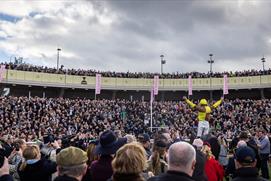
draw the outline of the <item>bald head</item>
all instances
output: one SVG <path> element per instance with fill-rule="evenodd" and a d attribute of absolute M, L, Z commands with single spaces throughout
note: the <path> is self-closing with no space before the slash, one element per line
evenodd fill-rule
<path fill-rule="evenodd" d="M 247 144 L 244 140 L 240 140 L 237 144 L 237 148 L 243 147 L 248 145 Z"/>
<path fill-rule="evenodd" d="M 169 165 L 169 170 L 172 170 L 184 172 L 188 174 L 188 175 L 192 175 L 193 173 L 196 157 L 196 153 L 194 147 L 188 143 L 184 142 L 177 142 L 170 146 L 169 151 L 169 155 L 168 159 Z"/>

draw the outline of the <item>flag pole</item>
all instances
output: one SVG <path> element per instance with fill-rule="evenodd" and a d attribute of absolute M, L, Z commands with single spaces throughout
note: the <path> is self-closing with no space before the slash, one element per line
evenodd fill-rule
<path fill-rule="evenodd" d="M 152 101 L 151 101 L 150 105 L 151 119 L 151 123 L 150 121 L 151 127 L 151 132 L 152 134 L 153 124 L 153 114 L 152 105 Z"/>
<path fill-rule="evenodd" d="M 152 106 L 154 98 L 154 90 L 152 87 L 151 89 L 150 104 L 150 115 L 151 113 L 150 119 L 151 117 L 150 122 L 150 126 L 151 132 L 152 134 L 153 126 L 153 110 Z"/>

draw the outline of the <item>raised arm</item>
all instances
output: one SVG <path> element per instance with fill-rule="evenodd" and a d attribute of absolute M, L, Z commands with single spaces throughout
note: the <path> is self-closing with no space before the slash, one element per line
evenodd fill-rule
<path fill-rule="evenodd" d="M 191 101 L 188 99 L 186 99 L 188 98 L 184 96 L 183 99 L 191 108 L 195 108 L 196 106 L 196 104 L 195 104 Z"/>
<path fill-rule="evenodd" d="M 222 103 L 223 99 L 223 97 L 221 97 L 221 99 L 216 102 L 210 107 L 215 108 L 216 108 Z"/>
<path fill-rule="evenodd" d="M 206 111 L 204 107 L 200 106 L 195 104 L 184 96 L 183 99 L 192 109 L 195 109 L 201 112 L 205 112 Z"/>

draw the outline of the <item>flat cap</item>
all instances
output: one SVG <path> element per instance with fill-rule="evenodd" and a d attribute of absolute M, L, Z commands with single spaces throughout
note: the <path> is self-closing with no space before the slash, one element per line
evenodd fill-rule
<path fill-rule="evenodd" d="M 56 161 L 57 165 L 65 167 L 69 167 L 79 165 L 86 163 L 88 159 L 87 154 L 87 153 L 79 148 L 70 146 L 72 147 L 69 147 L 62 150 L 58 153 L 56 157 Z"/>

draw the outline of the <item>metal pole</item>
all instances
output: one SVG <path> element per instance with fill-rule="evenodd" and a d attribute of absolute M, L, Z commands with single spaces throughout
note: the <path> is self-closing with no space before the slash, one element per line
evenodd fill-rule
<path fill-rule="evenodd" d="M 62 50 L 59 48 L 57 48 L 57 71 L 59 68 L 59 52 Z"/>
<path fill-rule="evenodd" d="M 161 61 L 161 76 L 163 73 L 163 61 L 164 55 L 160 55 Z"/>
<path fill-rule="evenodd" d="M 262 60 L 263 68 L 263 72 L 265 69 L 264 65 L 265 61 L 265 58 L 264 57 L 260 60 Z"/>
<path fill-rule="evenodd" d="M 151 129 L 151 133 L 152 133 L 153 125 L 153 113 L 152 106 L 152 102 L 151 100 L 150 106 L 151 118 L 150 123 L 151 127 L 150 125 Z"/>
<path fill-rule="evenodd" d="M 210 58 L 210 60 L 208 60 L 208 63 L 210 63 L 210 98 L 212 102 L 212 65 L 214 62 L 213 58 L 212 60 L 213 54 L 209 54 Z"/>

